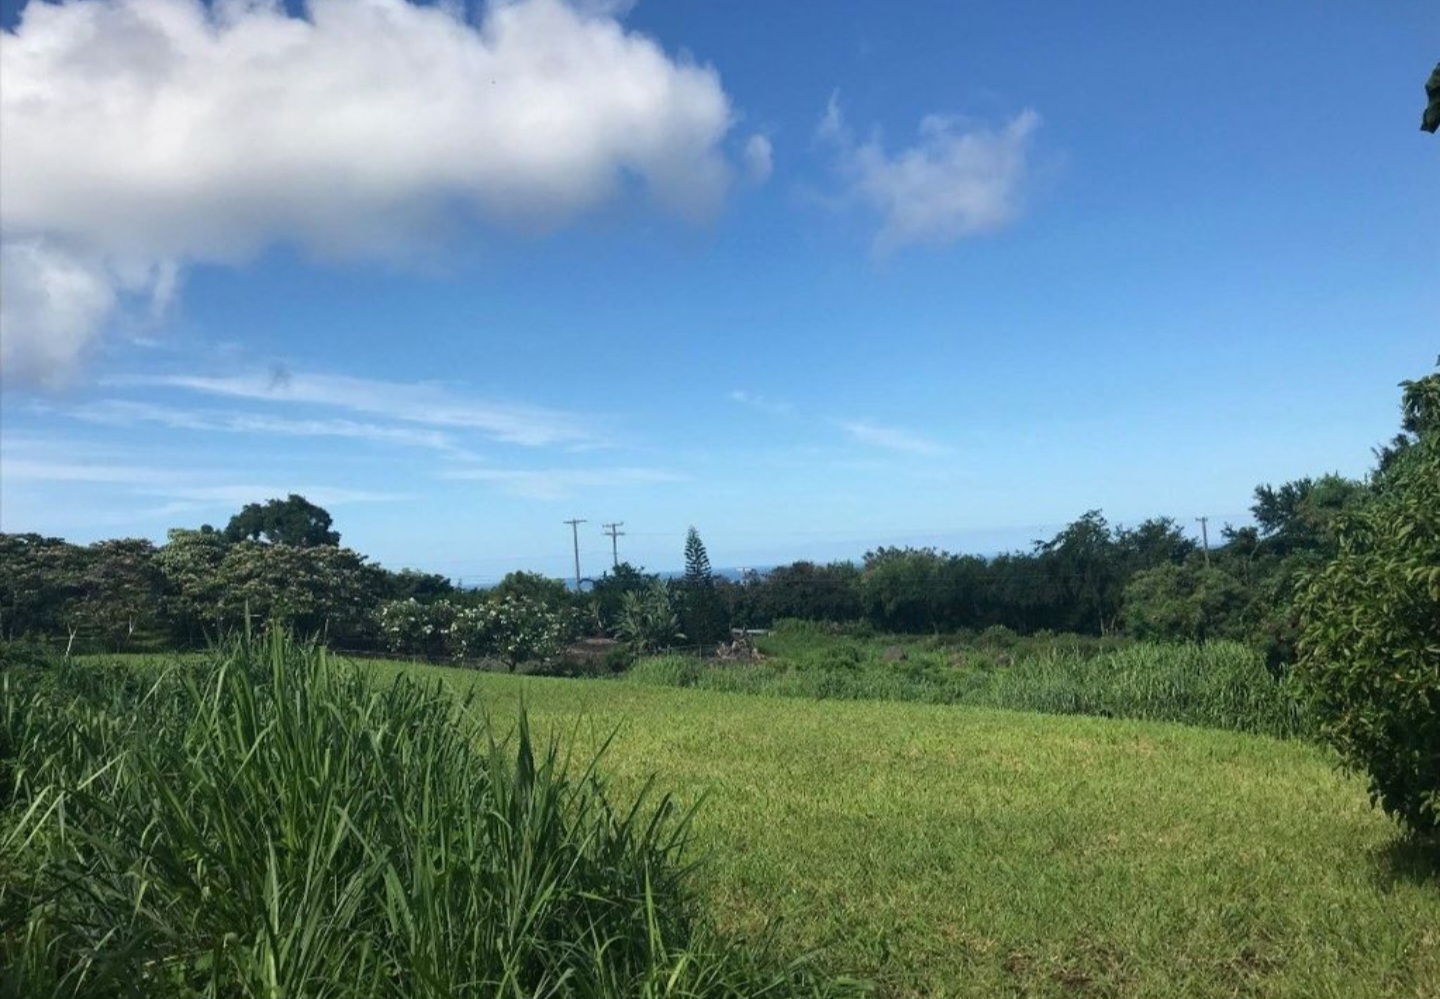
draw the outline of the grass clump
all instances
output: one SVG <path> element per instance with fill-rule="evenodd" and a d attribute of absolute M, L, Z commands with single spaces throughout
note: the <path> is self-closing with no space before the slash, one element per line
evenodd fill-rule
<path fill-rule="evenodd" d="M 0 674 L 0 920 L 0 994 L 39 997 L 396 997 L 690 997 L 815 996 L 837 993 L 799 964 L 782 964 L 764 946 L 719 937 L 689 889 L 691 813 L 646 787 L 623 804 L 612 799 L 593 764 L 574 766 L 553 741 L 537 746 L 522 711 L 517 732 L 502 738 L 472 700 L 452 698 L 441 686 L 402 678 L 383 686 L 313 648 L 277 635 L 259 644 L 234 643 L 201 668 L 176 666 L 159 673 L 114 666 L 11 668 Z"/>
<path fill-rule="evenodd" d="M 1240 643 L 1224 641 L 1199 644 L 1169 645 L 1142 643 L 1094 657 L 1056 652 L 1019 661 L 1012 668 L 995 671 L 974 703 L 1057 714 L 1080 714 L 1182 723 L 1289 738 L 1311 735 L 1313 727 L 1292 684 L 1271 674 L 1259 653 Z"/>

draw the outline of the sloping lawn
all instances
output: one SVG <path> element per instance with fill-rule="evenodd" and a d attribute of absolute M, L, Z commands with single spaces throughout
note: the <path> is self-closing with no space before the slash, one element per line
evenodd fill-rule
<path fill-rule="evenodd" d="M 384 676 L 404 669 L 477 690 L 486 709 L 505 722 L 523 699 L 537 728 L 589 748 L 614 732 L 603 769 L 618 783 L 636 786 L 649 774 L 690 801 L 705 795 L 697 823 L 712 899 L 725 924 L 752 932 L 774 920 L 789 949 L 819 951 L 824 966 L 876 980 L 884 996 L 1209 997 L 1440 997 L 1440 875 L 1435 864 L 1401 842 L 1385 818 L 1370 809 L 1361 782 L 1338 775 L 1325 752 L 1308 744 L 1172 725 L 913 704 L 764 698 L 596 681 L 520 678 L 400 664 L 369 664 Z"/>

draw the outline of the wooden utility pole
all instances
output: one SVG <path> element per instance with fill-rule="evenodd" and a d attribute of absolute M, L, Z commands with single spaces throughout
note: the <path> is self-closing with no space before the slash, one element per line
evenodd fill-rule
<path fill-rule="evenodd" d="M 602 525 L 606 529 L 601 532 L 610 537 L 612 544 L 612 568 L 618 568 L 618 555 L 617 538 L 624 535 L 626 533 L 617 529 L 622 526 L 625 522 L 616 522 Z"/>
<path fill-rule="evenodd" d="M 581 584 L 580 566 L 578 546 L 578 525 L 589 522 L 583 519 L 571 519 L 564 522 L 572 526 L 572 537 L 574 549 L 575 583 L 576 592 L 579 593 Z"/>
<path fill-rule="evenodd" d="M 1208 567 L 1210 563 L 1210 548 L 1208 540 L 1208 515 L 1196 518 L 1201 526 L 1202 536 L 1202 544 L 1203 548 L 1205 565 Z"/>

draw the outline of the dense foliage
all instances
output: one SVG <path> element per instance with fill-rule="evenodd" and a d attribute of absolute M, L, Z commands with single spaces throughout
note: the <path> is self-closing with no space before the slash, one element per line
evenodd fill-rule
<path fill-rule="evenodd" d="M 301 547 L 324 545 L 339 546 L 340 534 L 332 529 L 332 518 L 328 512 L 297 494 L 291 494 L 286 500 L 273 499 L 263 504 L 255 503 L 248 504 L 230 520 L 225 530 L 226 540 L 235 541 L 245 539 Z"/>
<path fill-rule="evenodd" d="M 1340 521 L 1337 555 L 1309 576 L 1298 603 L 1303 627 L 1300 673 L 1312 692 L 1324 734 L 1351 765 L 1368 774 L 1373 798 L 1410 828 L 1423 834 L 1440 835 L 1440 376 L 1405 383 L 1404 409 L 1408 434 L 1378 477 L 1374 494 Z"/>
<path fill-rule="evenodd" d="M 204 668 L 176 667 L 157 675 L 120 666 L 0 668 L 0 995 L 78 999 L 311 996 L 327 999 L 678 996 L 733 999 L 834 995 L 802 967 L 775 962 L 760 948 L 719 937 L 695 901 L 688 850 L 689 819 L 667 796 L 614 800 L 592 765 L 569 767 L 555 744 L 534 745 L 522 714 L 517 735 L 504 737 L 441 688 L 407 680 L 381 686 L 312 649 L 275 636 L 262 646 L 233 645 Z"/>

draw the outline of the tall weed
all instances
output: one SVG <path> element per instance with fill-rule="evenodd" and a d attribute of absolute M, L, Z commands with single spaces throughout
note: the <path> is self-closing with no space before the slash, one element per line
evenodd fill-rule
<path fill-rule="evenodd" d="M 317 999 L 493 997 L 674 997 L 820 996 L 850 988 L 821 982 L 802 964 L 783 964 L 762 947 L 724 939 L 715 932 L 690 889 L 690 816 L 668 796 L 649 791 L 626 803 L 612 800 L 593 762 L 570 761 L 555 743 L 536 744 L 522 715 L 515 733 L 502 737 L 476 704 L 409 680 L 378 687 L 317 649 L 278 636 L 230 645 L 203 668 L 177 667 L 154 676 L 120 668 L 70 667 L 41 681 L 33 669 L 0 673 L 0 743 L 10 802 L 0 816 L 0 994 L 33 997 L 313 997 Z"/>

